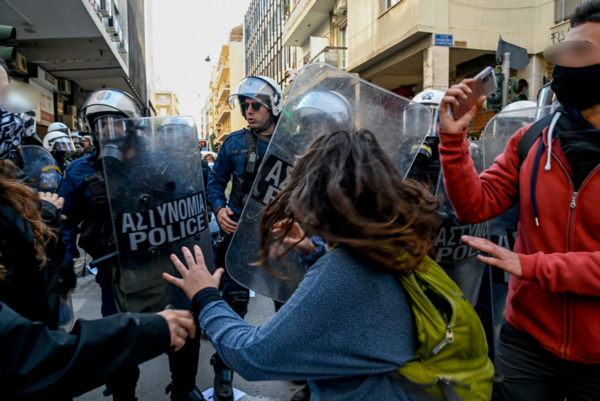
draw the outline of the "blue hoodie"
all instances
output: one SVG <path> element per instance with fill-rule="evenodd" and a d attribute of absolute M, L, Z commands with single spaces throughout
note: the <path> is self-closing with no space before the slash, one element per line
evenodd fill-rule
<path fill-rule="evenodd" d="M 312 401 L 371 400 L 412 400 L 402 388 L 392 383 L 387 374 L 413 359 L 415 354 L 415 327 L 409 299 L 393 275 L 373 270 L 376 262 L 358 257 L 344 249 L 335 249 L 318 260 L 310 269 L 298 289 L 286 304 L 265 324 L 255 327 L 245 322 L 219 297 L 215 288 L 201 290 L 194 298 L 192 308 L 198 314 L 201 326 L 226 364 L 247 380 L 309 380 Z"/>

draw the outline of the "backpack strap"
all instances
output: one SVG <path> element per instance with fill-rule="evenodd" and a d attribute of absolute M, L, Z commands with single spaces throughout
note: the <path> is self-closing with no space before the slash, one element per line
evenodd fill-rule
<path fill-rule="evenodd" d="M 517 146 L 517 154 L 519 161 L 519 169 L 528 155 L 529 151 L 534 144 L 537 140 L 543 133 L 544 129 L 550 125 L 554 114 L 551 114 L 534 123 L 524 134 L 521 138 Z"/>
<path fill-rule="evenodd" d="M 421 401 L 440 401 L 440 399 L 425 391 L 425 389 L 434 385 L 440 385 L 447 401 L 462 401 L 461 397 L 451 385 L 443 381 L 440 381 L 434 384 L 425 384 L 417 383 L 409 379 L 396 370 L 389 373 L 388 376 L 393 382 L 403 388 L 407 393 Z"/>

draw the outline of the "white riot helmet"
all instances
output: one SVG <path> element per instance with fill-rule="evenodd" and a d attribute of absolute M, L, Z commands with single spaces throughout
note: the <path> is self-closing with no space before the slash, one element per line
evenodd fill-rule
<path fill-rule="evenodd" d="M 338 93 L 333 91 L 323 90 L 318 90 L 306 94 L 300 101 L 292 114 L 291 119 L 297 134 L 301 134 L 303 131 L 310 132 L 330 133 L 331 132 L 342 131 L 351 132 L 354 128 L 354 118 L 351 107 L 347 99 Z"/>
<path fill-rule="evenodd" d="M 179 132 L 189 132 L 196 129 L 195 123 L 192 117 L 172 116 L 164 118 L 159 128 L 159 132 L 165 134 L 169 134 L 173 135 Z"/>
<path fill-rule="evenodd" d="M 84 135 L 83 138 L 83 140 L 89 140 L 91 146 L 95 145 L 94 144 L 93 137 L 90 135 Z"/>
<path fill-rule="evenodd" d="M 444 92 L 437 90 L 432 89 L 430 90 L 424 91 L 416 95 L 413 99 L 413 101 L 427 107 L 432 115 L 432 121 L 431 126 L 432 128 L 428 136 L 437 136 L 437 129 L 439 122 L 439 118 L 438 109 L 440 105 L 445 94 Z"/>
<path fill-rule="evenodd" d="M 266 107 L 271 113 L 274 118 L 278 118 L 283 110 L 283 94 L 278 84 L 271 78 L 264 76 L 251 76 L 243 79 L 228 98 L 229 107 L 233 110 L 247 97 L 254 99 Z M 245 110 L 240 106 L 241 112 L 245 119 Z"/>
<path fill-rule="evenodd" d="M 431 89 L 433 90 L 428 90 L 420 93 L 416 95 L 413 99 L 413 101 L 424 105 L 434 105 L 439 106 L 441 103 L 445 93 L 441 91 Z"/>
<path fill-rule="evenodd" d="M 70 130 L 64 123 L 58 122 L 53 122 L 48 128 L 48 134 L 49 134 L 53 132 L 61 132 L 65 134 L 70 136 Z"/>
<path fill-rule="evenodd" d="M 70 136 L 76 148 L 78 148 L 78 149 L 83 147 L 83 139 L 79 134 L 78 132 L 74 131 L 73 131 Z"/>
<path fill-rule="evenodd" d="M 141 107 L 132 96 L 120 90 L 107 88 L 94 91 L 88 97 L 81 108 L 78 117 L 78 129 L 101 133 L 100 120 L 104 117 L 111 117 L 121 119 L 141 118 L 144 114 Z"/>
<path fill-rule="evenodd" d="M 50 132 L 44 137 L 43 141 L 43 145 L 48 151 L 52 153 L 54 151 L 65 152 L 74 151 L 75 147 L 71 138 L 66 133 L 57 130 L 57 131 Z"/>
<path fill-rule="evenodd" d="M 501 112 L 514 112 L 511 114 L 516 116 L 520 113 L 514 113 L 518 110 L 528 109 L 535 108 L 537 107 L 537 103 L 532 101 L 519 101 L 510 104 L 503 108 Z M 530 115 L 527 113 L 522 114 L 525 116 Z"/>

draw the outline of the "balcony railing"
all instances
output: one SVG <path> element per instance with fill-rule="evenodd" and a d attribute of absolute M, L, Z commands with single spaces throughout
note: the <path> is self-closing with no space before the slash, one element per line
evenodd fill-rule
<path fill-rule="evenodd" d="M 224 81 L 222 85 L 220 87 L 218 93 L 217 99 L 220 101 L 222 97 L 225 92 L 230 90 L 230 84 L 225 81 Z M 226 100 L 225 98 L 224 100 Z"/>
<path fill-rule="evenodd" d="M 569 19 L 577 7 L 585 2 L 587 0 L 555 0 L 555 22 L 559 23 Z"/>
<path fill-rule="evenodd" d="M 347 68 L 347 47 L 341 47 L 327 46 L 313 57 L 308 63 L 317 62 L 324 62 L 344 70 Z"/>

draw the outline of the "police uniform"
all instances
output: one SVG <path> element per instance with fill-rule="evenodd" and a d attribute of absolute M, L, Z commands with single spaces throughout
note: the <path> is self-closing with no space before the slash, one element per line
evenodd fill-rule
<path fill-rule="evenodd" d="M 228 135 L 220 149 L 219 154 L 209 178 L 207 189 L 207 199 L 216 215 L 220 208 L 229 207 L 235 214 L 229 217 L 234 221 L 238 221 L 251 189 L 258 170 L 268 146 L 270 138 L 256 133 L 248 127 Z M 239 303 L 229 295 L 238 292 L 248 293 L 248 289 L 239 285 L 226 275 L 223 279 L 223 298 L 242 318 L 246 312 L 247 301 L 243 304 Z M 222 242 L 216 247 L 217 259 L 217 266 L 223 267 L 226 252 L 231 240 L 232 235 L 225 235 Z M 226 187 L 231 179 L 233 185 L 229 202 L 225 195 Z M 252 154 L 254 152 L 256 159 L 255 163 Z"/>
<path fill-rule="evenodd" d="M 71 260 L 79 255 L 76 241 L 77 235 L 81 234 L 79 245 L 96 260 L 116 251 L 116 247 L 105 181 L 97 151 L 92 154 L 76 160 L 68 166 L 65 179 L 59 189 L 59 195 L 65 199 L 63 212 L 68 218 L 65 223 L 64 238 L 67 248 L 66 259 Z M 189 388 L 184 392 L 192 391 L 195 387 L 195 380 L 198 368 L 198 359 L 200 344 L 200 335 L 195 338 L 187 341 L 185 347 L 177 353 L 169 352 L 169 363 L 174 383 L 168 387 L 169 392 L 175 388 Z M 114 259 L 99 263 L 96 279 L 102 290 L 102 315 L 106 317 L 118 313 L 124 303 L 118 302 L 120 291 L 114 291 L 113 281 L 119 277 L 118 263 Z M 135 386 L 139 377 L 139 369 L 136 367 L 121 375 L 120 382 L 107 383 L 106 395 L 119 391 L 126 397 L 133 397 L 135 393 Z M 81 223 L 81 228 L 76 227 Z"/>

